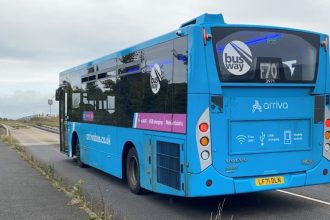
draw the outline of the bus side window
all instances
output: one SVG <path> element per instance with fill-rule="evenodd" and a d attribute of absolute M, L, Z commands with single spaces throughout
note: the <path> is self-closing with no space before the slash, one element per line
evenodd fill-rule
<path fill-rule="evenodd" d="M 188 57 L 188 41 L 187 37 L 180 37 L 182 38 L 175 39 L 174 42 L 173 56 L 174 56 L 173 87 L 173 113 L 186 113 L 187 109 L 187 79 Z"/>
<path fill-rule="evenodd" d="M 118 71 L 122 71 L 118 75 L 118 80 L 116 88 L 116 113 L 119 126 L 132 127 L 133 121 L 134 113 L 172 113 L 172 93 L 173 57 L 173 41 L 169 41 L 164 43 L 153 46 L 140 51 L 133 52 L 122 57 L 117 60 Z M 135 65 L 139 64 L 140 68 Z"/>
<path fill-rule="evenodd" d="M 142 112 L 163 113 L 172 113 L 172 93 L 173 73 L 173 41 L 169 41 L 164 43 L 156 45 L 152 47 L 145 49 L 145 55 L 148 75 L 146 87 L 146 93 L 145 104 Z M 152 77 L 154 72 L 160 70 L 159 77 Z"/>

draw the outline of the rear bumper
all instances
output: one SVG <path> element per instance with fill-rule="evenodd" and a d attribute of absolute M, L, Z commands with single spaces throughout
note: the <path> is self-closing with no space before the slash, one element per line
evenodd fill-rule
<path fill-rule="evenodd" d="M 226 177 L 220 174 L 215 170 L 213 166 L 209 167 L 201 173 L 196 174 L 187 173 L 187 183 L 186 196 L 191 197 L 215 196 L 232 194 L 253 192 L 279 189 L 297 187 L 319 184 L 328 183 L 330 182 L 330 173 L 326 175 L 323 175 L 323 170 L 327 168 L 330 172 L 330 162 L 323 158 L 322 158 L 321 162 L 314 168 L 306 172 L 283 174 L 269 175 L 272 176 L 284 176 L 284 184 L 276 185 L 256 186 L 255 181 L 257 177 L 235 178 Z M 206 182 L 207 180 L 212 180 L 212 185 L 207 187 Z"/>
<path fill-rule="evenodd" d="M 323 175 L 323 170 L 326 169 L 330 172 L 330 161 L 322 157 L 322 158 L 319 164 L 314 168 L 306 172 L 306 180 L 305 185 L 313 185 L 318 184 L 329 183 L 330 181 L 330 173 L 326 174 L 328 175 Z"/>

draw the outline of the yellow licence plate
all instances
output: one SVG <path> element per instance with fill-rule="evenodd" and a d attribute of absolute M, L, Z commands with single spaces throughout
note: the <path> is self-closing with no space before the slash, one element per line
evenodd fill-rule
<path fill-rule="evenodd" d="M 275 185 L 285 184 L 284 183 L 284 177 L 282 176 L 273 176 L 273 177 L 257 178 L 255 180 L 256 186 Z"/>

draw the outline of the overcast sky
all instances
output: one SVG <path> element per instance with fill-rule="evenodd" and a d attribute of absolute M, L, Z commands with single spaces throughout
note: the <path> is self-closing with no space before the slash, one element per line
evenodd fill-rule
<path fill-rule="evenodd" d="M 259 24 L 301 28 L 330 34 L 329 17 L 330 5 L 328 0 L 288 0 L 284 1 L 272 0 L 144 0 L 6 0 L 0 0 L 0 117 L 17 118 L 38 113 L 49 113 L 48 99 L 54 97 L 54 92 L 58 85 L 58 73 L 63 70 L 168 32 L 177 29 L 180 24 L 197 16 L 204 13 L 223 13 L 226 23 Z M 58 111 L 58 105 L 56 102 L 52 109 L 53 113 Z"/>

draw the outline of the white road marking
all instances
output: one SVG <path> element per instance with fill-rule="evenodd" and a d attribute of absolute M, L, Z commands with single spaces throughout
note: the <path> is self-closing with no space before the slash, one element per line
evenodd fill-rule
<path fill-rule="evenodd" d="M 330 202 L 328 202 L 321 200 L 306 196 L 294 193 L 288 192 L 289 191 L 280 190 L 276 190 L 276 191 L 287 194 L 297 197 L 305 199 L 316 202 L 330 206 Z"/>

